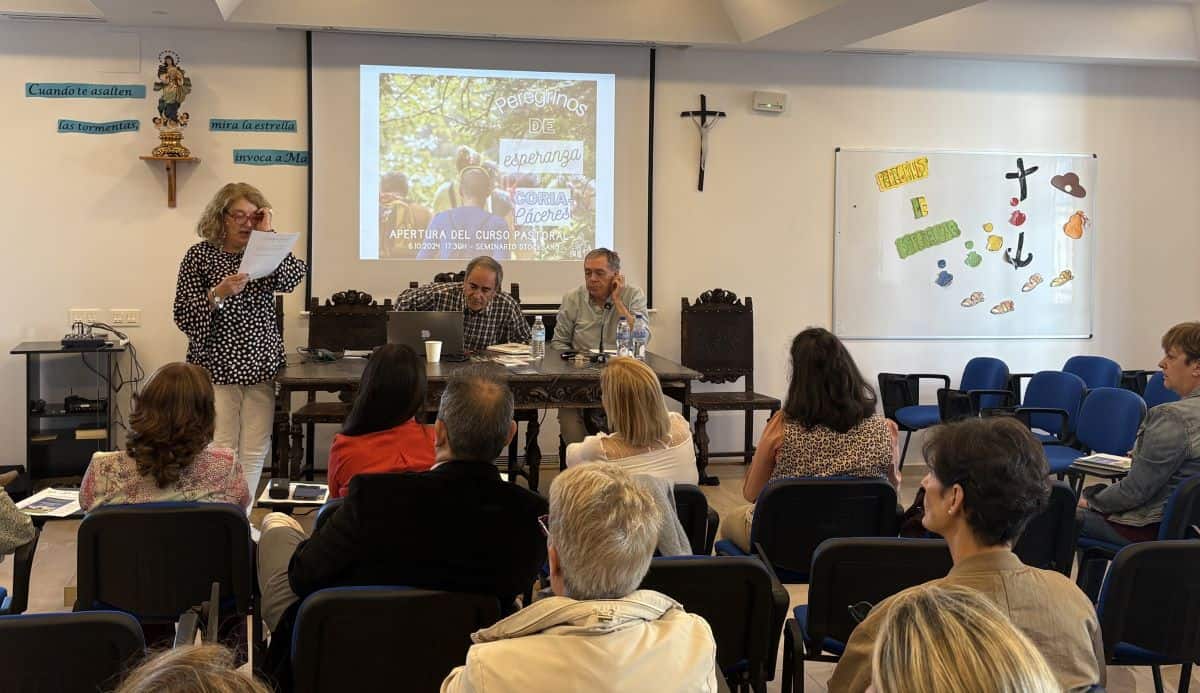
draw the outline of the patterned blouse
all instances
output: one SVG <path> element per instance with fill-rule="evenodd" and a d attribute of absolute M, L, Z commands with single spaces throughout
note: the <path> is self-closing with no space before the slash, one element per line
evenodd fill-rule
<path fill-rule="evenodd" d="M 270 380 L 285 363 L 283 340 L 276 322 L 274 293 L 292 291 L 305 276 L 306 263 L 289 253 L 273 274 L 247 283 L 243 291 L 224 300 L 221 308 L 213 308 L 208 299 L 208 291 L 229 275 L 238 273 L 242 254 L 227 252 L 203 240 L 189 248 L 180 264 L 174 308 L 176 326 L 188 336 L 187 362 L 207 367 L 215 384 L 251 385 Z"/>
<path fill-rule="evenodd" d="M 516 300 L 510 294 L 498 293 L 482 311 L 475 312 L 466 307 L 462 283 L 456 282 L 431 284 L 406 290 L 399 295 L 396 302 L 397 310 L 412 311 L 462 311 L 464 315 L 464 349 L 480 351 L 491 345 L 509 343 L 528 343 L 531 337 L 531 330 Z"/>
<path fill-rule="evenodd" d="M 838 433 L 825 426 L 817 426 L 811 429 L 785 419 L 783 439 L 771 480 L 786 477 L 831 477 L 835 476 L 888 478 L 893 465 L 893 444 L 886 419 L 878 414 L 864 420 L 845 434 Z"/>
<path fill-rule="evenodd" d="M 127 504 L 175 501 L 229 503 L 245 508 L 250 508 L 251 498 L 241 465 L 235 461 L 233 450 L 209 446 L 200 452 L 189 465 L 183 468 L 178 482 L 160 489 L 151 475 L 140 475 L 135 461 L 124 451 L 95 452 L 81 484 L 80 505 L 85 511 L 102 504 Z"/>

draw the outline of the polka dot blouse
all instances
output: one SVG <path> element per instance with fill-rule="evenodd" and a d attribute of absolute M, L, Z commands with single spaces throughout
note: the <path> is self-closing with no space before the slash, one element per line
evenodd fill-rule
<path fill-rule="evenodd" d="M 241 253 L 229 253 L 203 240 L 189 248 L 180 265 L 174 307 L 175 324 L 188 336 L 187 362 L 207 367 L 215 384 L 251 385 L 271 379 L 285 363 L 283 341 L 276 322 L 274 293 L 292 291 L 305 276 L 306 263 L 289 253 L 272 275 L 248 282 L 243 291 L 224 300 L 221 308 L 214 308 L 208 299 L 208 291 L 229 275 L 237 273 L 241 259 Z"/>

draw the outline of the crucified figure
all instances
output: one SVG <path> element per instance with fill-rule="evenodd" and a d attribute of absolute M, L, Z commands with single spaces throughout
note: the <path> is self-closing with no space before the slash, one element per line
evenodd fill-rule
<path fill-rule="evenodd" d="M 706 96 L 701 93 L 700 98 L 700 110 L 682 111 L 679 116 L 691 118 L 698 128 L 700 136 L 700 146 L 698 190 L 703 192 L 708 144 L 708 138 L 710 131 L 714 128 L 721 118 L 726 117 L 725 111 L 708 110 Z"/>

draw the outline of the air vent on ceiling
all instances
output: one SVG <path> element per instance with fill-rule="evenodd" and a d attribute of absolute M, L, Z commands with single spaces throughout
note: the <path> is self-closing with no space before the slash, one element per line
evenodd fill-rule
<path fill-rule="evenodd" d="M 832 49 L 824 51 L 829 54 L 852 55 L 902 56 L 912 55 L 914 52 L 909 50 L 895 49 Z"/>
<path fill-rule="evenodd" d="M 0 18 L 9 20 L 22 21 L 47 22 L 51 21 L 68 22 L 104 23 L 108 20 L 102 16 L 73 15 L 61 14 L 39 14 L 17 13 L 0 13 Z"/>

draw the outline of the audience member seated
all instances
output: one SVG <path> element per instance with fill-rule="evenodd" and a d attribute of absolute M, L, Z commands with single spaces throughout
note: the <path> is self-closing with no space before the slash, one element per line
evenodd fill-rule
<path fill-rule="evenodd" d="M 699 481 L 695 454 L 689 423 L 678 414 L 667 410 L 659 379 L 652 369 L 637 359 L 625 357 L 611 360 L 601 373 L 602 402 L 612 434 L 597 433 L 567 447 L 567 467 L 589 462 L 605 461 L 613 462 L 632 474 L 643 474 L 682 484 L 695 484 Z"/>
<path fill-rule="evenodd" d="M 270 693 L 271 689 L 248 674 L 241 673 L 237 669 L 233 652 L 219 645 L 195 645 L 163 651 L 147 660 L 131 672 L 115 693 Z"/>
<path fill-rule="evenodd" d="M 272 633 L 267 665 L 283 687 L 287 688 L 291 634 L 300 600 L 319 589 L 350 585 L 399 585 L 497 596 L 505 609 L 532 584 L 547 556 L 537 517 L 546 512 L 546 500 L 535 493 L 502 480 L 493 462 L 515 434 L 514 401 L 502 368 L 489 364 L 473 364 L 454 373 L 442 394 L 435 430 L 437 464 L 427 473 L 360 474 L 352 479 L 343 506 L 308 541 L 294 518 L 273 512 L 263 520 L 258 562 L 264 621 Z"/>
<path fill-rule="evenodd" d="M 1085 489 L 1079 502 L 1078 513 L 1082 536 L 1119 545 L 1156 539 L 1166 504 L 1177 486 L 1185 479 L 1200 474 L 1200 322 L 1187 322 L 1174 325 L 1162 338 L 1163 358 L 1159 364 L 1166 387 L 1180 395 L 1182 400 L 1149 408 L 1131 453 L 1132 463 L 1128 476 L 1112 485 L 1097 485 Z"/>
<path fill-rule="evenodd" d="M 647 492 L 616 464 L 596 463 L 568 469 L 555 479 L 550 490 L 550 511 L 547 521 L 550 579 L 554 594 L 475 634 L 464 666 L 454 669 L 442 685 L 443 693 L 486 691 L 494 693 L 555 690 L 574 691 L 716 690 L 716 646 L 710 627 L 702 617 L 686 613 L 678 603 L 661 593 L 637 589 L 648 569 L 663 516 Z"/>
<path fill-rule="evenodd" d="M 427 384 L 424 363 L 408 346 L 389 344 L 377 349 L 366 364 L 358 393 L 341 432 L 335 436 L 329 457 L 328 482 L 331 498 L 337 498 L 346 495 L 351 478 L 362 473 L 425 471 L 434 465 L 434 439 L 432 427 L 421 424 L 415 418 L 424 408 Z"/>
<path fill-rule="evenodd" d="M 875 413 L 877 399 L 873 388 L 865 381 L 852 357 L 838 338 L 824 328 L 809 328 L 796 335 L 791 346 L 791 379 L 784 407 L 768 423 L 757 446 L 751 465 L 745 477 L 742 492 L 746 501 L 754 503 L 769 481 L 787 477 L 821 478 L 826 477 L 886 478 L 899 489 L 899 431 L 895 423 Z M 746 552 L 750 550 L 749 540 L 754 505 L 736 509 L 721 519 L 722 534 Z"/>
<path fill-rule="evenodd" d="M 930 471 L 921 482 L 925 492 L 923 525 L 930 531 L 942 535 L 948 544 L 954 566 L 946 577 L 928 584 L 975 588 L 995 604 L 1044 656 L 1065 691 L 1083 691 L 1104 681 L 1105 668 L 1101 633 L 1093 606 L 1069 578 L 1055 571 L 1032 568 L 1022 564 L 1010 549 L 1031 517 L 1044 509 L 1049 497 L 1048 467 L 1041 445 L 1019 421 L 1009 417 L 964 420 L 930 429 L 923 452 Z M 890 619 L 898 595 L 879 603 L 854 631 L 828 685 L 829 692 L 865 691 L 872 681 L 871 652 L 883 624 Z"/>
<path fill-rule="evenodd" d="M 212 446 L 215 423 L 214 391 L 208 372 L 201 366 L 177 362 L 160 368 L 136 397 L 125 451 L 98 452 L 94 454 L 83 479 L 80 492 L 80 505 L 85 511 L 99 505 L 173 501 L 230 503 L 249 509 L 251 498 L 242 468 L 231 449 Z"/>
<path fill-rule="evenodd" d="M 873 673 L 871 687 L 876 693 L 956 693 L 964 691 L 987 691 L 991 693 L 1058 693 L 1062 690 L 1041 654 L 998 608 L 976 590 L 959 586 L 924 585 L 911 589 L 892 599 L 886 617 L 880 625 L 872 659 Z"/>
<path fill-rule="evenodd" d="M 4 488 L 17 478 L 18 472 L 14 470 L 0 475 L 0 562 L 6 554 L 13 553 L 16 549 L 32 540 L 35 533 L 31 518 L 26 514 L 18 509 Z"/>

